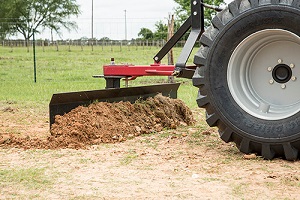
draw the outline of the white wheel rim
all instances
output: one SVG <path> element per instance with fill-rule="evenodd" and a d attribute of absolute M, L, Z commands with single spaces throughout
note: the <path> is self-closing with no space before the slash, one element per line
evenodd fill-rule
<path fill-rule="evenodd" d="M 227 77 L 228 86 L 232 96 L 236 102 L 244 111 L 257 118 L 269 120 L 278 120 L 287 118 L 299 112 L 300 110 L 300 94 L 299 90 L 300 86 L 300 61 L 300 38 L 296 35 L 288 31 L 280 29 L 267 29 L 255 33 L 249 36 L 238 45 L 231 56 L 228 66 Z"/>

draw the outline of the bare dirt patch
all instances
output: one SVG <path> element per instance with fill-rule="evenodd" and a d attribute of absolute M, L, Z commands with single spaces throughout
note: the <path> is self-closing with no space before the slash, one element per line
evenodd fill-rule
<path fill-rule="evenodd" d="M 193 116 L 196 120 L 195 124 L 189 126 L 181 123 L 174 129 L 164 129 L 159 132 L 152 132 L 133 137 L 129 137 L 126 141 L 120 142 L 111 135 L 113 143 L 102 143 L 95 145 L 87 145 L 84 149 L 60 148 L 53 150 L 31 148 L 26 150 L 12 146 L 2 145 L 0 149 L 0 199 L 117 199 L 250 199 L 300 199 L 299 191 L 300 185 L 300 161 L 291 162 L 280 159 L 275 159 L 271 161 L 264 160 L 257 156 L 245 156 L 238 151 L 234 144 L 230 143 L 226 144 L 220 140 L 217 130 L 208 127 L 205 122 L 205 112 L 201 109 L 193 109 Z M 47 108 L 43 110 L 36 110 L 31 107 L 26 108 L 20 107 L 15 104 L 0 104 L 0 135 L 35 139 L 42 138 L 46 141 L 50 134 L 48 123 L 48 113 Z M 168 123 L 173 124 L 171 116 Z M 117 110 L 116 106 L 108 108 Z M 6 107 L 11 107 L 11 109 L 2 110 Z"/>
<path fill-rule="evenodd" d="M 100 102 L 92 104 L 87 107 L 79 106 L 63 116 L 56 116 L 55 122 L 51 127 L 50 134 L 45 141 L 39 138 L 33 138 L 29 136 L 25 137 L 18 137 L 12 134 L 0 136 L 0 144 L 7 146 L 22 148 L 26 149 L 39 148 L 49 149 L 66 148 L 84 149 L 91 145 L 95 145 L 103 143 L 109 143 L 122 142 L 130 138 L 149 133 L 162 131 L 164 128 L 169 129 L 175 129 L 179 126 L 193 125 L 194 121 L 191 110 L 180 100 L 167 98 L 161 95 L 158 95 L 153 98 L 149 98 L 145 100 L 138 101 L 133 104 L 129 102 L 120 102 L 114 103 Z M 13 108 L 9 107 L 4 109 L 4 112 L 14 112 Z"/>

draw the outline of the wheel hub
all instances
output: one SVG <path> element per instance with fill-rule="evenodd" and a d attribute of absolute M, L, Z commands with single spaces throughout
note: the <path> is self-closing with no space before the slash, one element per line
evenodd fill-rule
<path fill-rule="evenodd" d="M 273 69 L 272 74 L 273 78 L 277 83 L 281 83 L 281 84 L 289 82 L 292 76 L 292 71 L 290 67 L 288 65 L 284 64 L 279 64 Z"/>
<path fill-rule="evenodd" d="M 273 120 L 278 120 L 287 118 L 299 112 L 300 112 L 300 102 L 299 83 L 296 78 L 300 76 L 300 37 L 289 31 L 280 29 L 266 29 L 254 33 L 243 40 L 235 49 L 231 56 L 228 64 L 227 77 L 228 86 L 231 94 L 236 103 L 245 111 L 249 114 L 260 119 Z"/>

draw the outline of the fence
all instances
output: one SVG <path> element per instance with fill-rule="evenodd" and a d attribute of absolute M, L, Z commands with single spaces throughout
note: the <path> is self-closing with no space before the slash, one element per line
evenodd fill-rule
<path fill-rule="evenodd" d="M 61 40 L 53 41 L 53 42 L 49 40 L 40 40 L 40 39 L 35 41 L 36 46 L 43 47 L 43 51 L 45 48 L 50 46 L 55 47 L 58 52 L 59 50 L 62 45 L 65 49 L 66 45 L 71 52 L 73 46 L 77 48 L 80 47 L 82 51 L 86 49 L 93 50 L 94 47 L 99 47 L 103 49 L 111 46 L 111 50 L 116 47 L 119 47 L 121 52 L 124 48 L 126 50 L 130 49 L 147 48 L 156 47 L 160 48 L 165 45 L 166 41 L 164 40 Z M 18 47 L 28 47 L 28 51 L 33 44 L 33 41 L 31 40 L 27 42 L 24 40 L 2 40 L 0 45 L 3 47 L 9 47 L 13 48 Z M 183 47 L 185 43 L 185 41 L 179 41 L 176 45 L 175 47 Z"/>

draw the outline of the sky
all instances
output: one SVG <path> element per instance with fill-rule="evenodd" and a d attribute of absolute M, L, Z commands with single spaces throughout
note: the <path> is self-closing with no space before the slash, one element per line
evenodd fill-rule
<path fill-rule="evenodd" d="M 174 14 L 174 8 L 178 6 L 173 0 L 94 0 L 94 37 L 98 39 L 105 37 L 118 40 L 127 38 L 128 39 L 136 38 L 141 28 L 148 28 L 154 31 L 155 29 L 155 23 L 160 20 L 167 22 L 169 14 Z M 75 31 L 70 32 L 63 30 L 61 38 L 56 34 L 54 35 L 54 39 L 78 39 L 82 37 L 86 37 L 91 38 L 92 34 L 91 26 L 92 22 L 92 0 L 77 0 L 77 2 L 80 6 L 81 14 L 76 18 L 70 19 L 77 22 L 78 28 L 77 32 Z M 45 29 L 42 34 L 37 35 L 37 38 L 46 39 L 50 39 L 50 30 Z M 127 36 L 125 33 L 125 11 L 126 9 L 127 29 Z"/>

